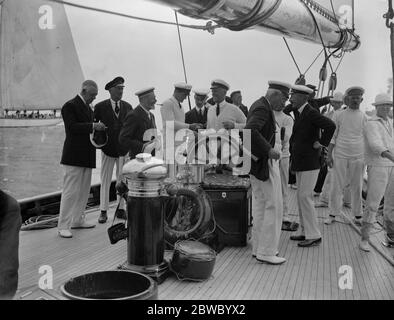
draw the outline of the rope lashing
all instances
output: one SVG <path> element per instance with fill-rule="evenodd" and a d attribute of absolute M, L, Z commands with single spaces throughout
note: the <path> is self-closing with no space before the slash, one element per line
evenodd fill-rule
<path fill-rule="evenodd" d="M 328 90 L 332 92 L 334 92 L 336 90 L 337 84 L 337 74 L 334 72 L 333 72 L 330 77 L 328 86 Z"/>

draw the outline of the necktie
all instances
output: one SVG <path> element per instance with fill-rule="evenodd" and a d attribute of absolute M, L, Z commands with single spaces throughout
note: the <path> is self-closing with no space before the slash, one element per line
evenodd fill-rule
<path fill-rule="evenodd" d="M 220 109 L 219 104 L 217 104 L 216 109 L 216 116 L 219 116 L 220 112 Z"/>
<path fill-rule="evenodd" d="M 115 112 L 118 117 L 120 109 L 118 103 L 119 105 L 119 102 L 115 102 Z"/>
<path fill-rule="evenodd" d="M 153 116 L 149 111 L 149 117 L 151 124 L 152 128 L 156 128 L 154 118 L 153 120 Z"/>

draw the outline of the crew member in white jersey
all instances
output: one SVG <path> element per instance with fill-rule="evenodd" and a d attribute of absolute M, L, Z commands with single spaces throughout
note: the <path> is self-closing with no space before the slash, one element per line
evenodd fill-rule
<path fill-rule="evenodd" d="M 366 116 L 360 109 L 360 105 L 363 100 L 364 88 L 354 86 L 346 90 L 344 100 L 347 108 L 335 114 L 332 119 L 336 125 L 336 129 L 328 149 L 328 166 L 333 168 L 331 192 L 329 201 L 330 215 L 325 221 L 326 224 L 332 224 L 335 220 L 335 218 L 341 211 L 343 193 L 347 182 L 347 176 L 350 180 L 350 186 L 352 205 L 352 212 L 355 224 L 361 226 L 362 210 L 362 188 L 364 168 L 364 139 L 363 132 L 365 124 L 367 120 Z"/>

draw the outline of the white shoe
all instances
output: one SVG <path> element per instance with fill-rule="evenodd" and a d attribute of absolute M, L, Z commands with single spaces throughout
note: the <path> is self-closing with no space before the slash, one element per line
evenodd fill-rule
<path fill-rule="evenodd" d="M 252 253 L 252 257 L 255 258 L 256 258 L 256 254 L 254 253 Z M 278 256 L 279 255 L 279 251 L 276 251 L 276 254 L 274 255 Z"/>
<path fill-rule="evenodd" d="M 371 250 L 371 248 L 368 241 L 366 240 L 362 240 L 359 245 L 360 249 L 366 252 L 370 252 Z"/>
<path fill-rule="evenodd" d="M 94 228 L 95 226 L 95 224 L 91 224 L 86 222 L 84 222 L 77 224 L 73 224 L 71 227 L 71 229 L 87 229 Z"/>
<path fill-rule="evenodd" d="M 313 196 L 315 197 L 319 197 L 320 195 L 321 194 L 317 192 L 313 192 Z"/>
<path fill-rule="evenodd" d="M 286 260 L 285 258 L 276 256 L 270 256 L 262 255 L 264 256 L 256 257 L 256 260 L 262 263 L 264 263 L 276 265 L 283 264 Z"/>
<path fill-rule="evenodd" d="M 335 217 L 334 216 L 330 216 L 324 220 L 324 224 L 329 225 L 330 225 L 336 221 Z"/>
<path fill-rule="evenodd" d="M 72 238 L 73 235 L 72 234 L 69 230 L 58 230 L 58 233 L 60 237 L 65 238 Z"/>
<path fill-rule="evenodd" d="M 295 184 L 291 184 L 290 187 L 292 189 L 297 190 L 297 185 Z"/>
<path fill-rule="evenodd" d="M 316 208 L 324 208 L 328 207 L 328 203 L 320 201 L 319 201 L 313 206 Z"/>

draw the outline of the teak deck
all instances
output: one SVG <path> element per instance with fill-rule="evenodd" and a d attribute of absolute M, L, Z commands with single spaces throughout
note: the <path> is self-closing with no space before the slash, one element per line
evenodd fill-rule
<path fill-rule="evenodd" d="M 282 231 L 279 251 L 280 255 L 287 259 L 286 263 L 280 266 L 261 264 L 252 258 L 250 244 L 245 247 L 226 247 L 217 256 L 215 267 L 211 278 L 203 282 L 180 281 L 173 275 L 158 286 L 158 298 L 167 300 L 230 299 L 241 300 L 245 299 L 258 300 L 270 299 L 279 300 L 305 299 L 342 300 L 375 299 L 394 299 L 394 267 L 374 249 L 369 253 L 362 252 L 358 247 L 360 236 L 350 225 L 343 222 L 337 222 L 330 226 L 323 225 L 323 220 L 328 211 L 325 207 L 317 209 L 323 240 L 321 246 L 309 248 L 299 248 L 296 242 L 289 240 L 290 232 Z M 43 274 L 39 273 L 40 267 L 47 265 L 53 269 L 53 290 L 46 290 L 49 296 L 59 299 L 63 298 L 59 289 L 62 284 L 73 277 L 94 271 L 114 269 L 126 260 L 126 241 L 121 241 L 114 245 L 109 244 L 107 233 L 111 218 L 107 223 L 88 230 L 73 230 L 73 239 L 63 239 L 57 236 L 57 229 L 50 229 L 20 232 L 20 254 L 19 287 L 16 298 L 34 299 L 38 296 L 29 293 L 38 291 L 38 281 Z M 341 289 L 338 283 L 344 271 L 340 271 L 340 266 L 350 266 L 352 270 L 352 289 Z M 382 247 L 383 231 L 375 230 L 371 241 L 392 258 L 394 250 Z M 290 207 L 293 218 L 297 220 L 296 191 L 290 190 Z M 89 222 L 97 222 L 98 210 L 91 210 L 87 217 Z M 114 209 L 113 205 L 109 212 L 112 217 Z M 350 210 L 344 208 L 345 213 L 350 214 Z"/>

